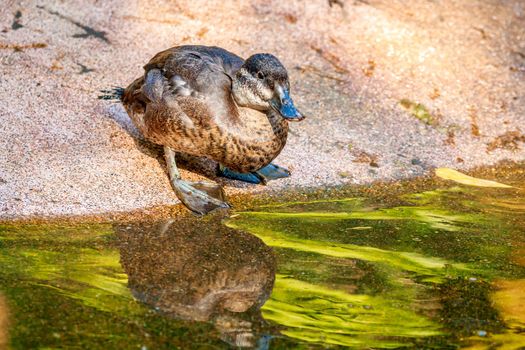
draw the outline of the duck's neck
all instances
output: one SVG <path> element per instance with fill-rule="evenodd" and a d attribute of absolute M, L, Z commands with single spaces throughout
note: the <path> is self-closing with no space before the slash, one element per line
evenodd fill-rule
<path fill-rule="evenodd" d="M 277 141 L 283 137 L 286 138 L 288 128 L 288 124 L 279 114 L 272 110 L 266 111 L 260 111 L 244 107 L 237 107 L 238 115 L 238 122 L 236 128 L 243 138 L 248 138 L 264 142 Z"/>
<path fill-rule="evenodd" d="M 288 123 L 276 112 L 257 96 L 253 92 L 245 82 L 246 74 L 250 74 L 245 69 L 241 67 L 237 72 L 232 80 L 232 86 L 231 97 L 233 109 L 235 109 L 232 114 L 237 116 L 235 119 L 235 128 L 247 138 L 251 137 L 264 139 L 268 141 L 275 138 L 286 138 L 288 127 Z"/>
<path fill-rule="evenodd" d="M 253 98 L 253 94 L 250 92 L 245 83 L 247 79 L 245 70 L 241 67 L 232 78 L 232 96 L 237 106 L 243 107 L 247 107 L 254 104 Z"/>

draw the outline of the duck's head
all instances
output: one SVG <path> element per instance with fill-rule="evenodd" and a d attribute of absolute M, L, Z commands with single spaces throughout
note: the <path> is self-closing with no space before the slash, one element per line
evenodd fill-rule
<path fill-rule="evenodd" d="M 276 57 L 270 54 L 255 54 L 248 58 L 236 73 L 232 80 L 232 90 L 235 101 L 238 105 L 264 111 L 273 110 L 277 112 L 284 118 L 291 121 L 298 121 L 304 119 L 304 116 L 296 109 L 290 96 L 290 86 L 286 69 Z"/>

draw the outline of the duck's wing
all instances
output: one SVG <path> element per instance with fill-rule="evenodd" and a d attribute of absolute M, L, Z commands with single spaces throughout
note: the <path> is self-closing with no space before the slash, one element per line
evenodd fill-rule
<path fill-rule="evenodd" d="M 122 98 L 123 103 L 134 122 L 146 137 L 155 142 L 165 144 L 167 139 L 180 134 L 197 133 L 202 130 L 209 130 L 212 125 L 220 127 L 235 124 L 239 121 L 238 111 L 231 93 L 231 76 L 244 63 L 241 58 L 220 48 L 196 46 L 183 46 L 173 48 L 159 53 L 144 67 L 146 72 L 144 76 L 134 81 L 125 91 Z"/>
<path fill-rule="evenodd" d="M 200 124 L 234 122 L 238 117 L 231 91 L 232 76 L 244 62 L 239 56 L 218 47 L 194 46 L 179 46 L 161 52 L 154 56 L 149 63 L 144 66 L 145 72 L 144 77 L 138 79 L 127 88 L 123 97 L 124 104 L 146 112 L 146 107 L 154 101 L 158 108 L 159 103 L 165 107 L 173 106 L 176 99 L 178 109 L 194 122 Z"/>
<path fill-rule="evenodd" d="M 172 48 L 159 53 L 152 58 L 149 63 L 144 66 L 146 72 L 154 68 L 160 69 L 164 71 L 165 76 L 169 79 L 174 75 L 178 75 L 186 81 L 192 83 L 192 87 L 198 90 L 206 90 L 212 80 L 224 81 L 223 75 L 231 78 L 244 62 L 242 58 L 228 51 L 218 47 L 214 47 L 189 45 Z"/>
<path fill-rule="evenodd" d="M 217 104 L 229 104 L 231 97 L 231 88 L 233 75 L 242 64 L 243 60 L 239 57 L 223 49 L 216 47 L 192 46 L 182 46 L 167 50 L 158 54 L 144 67 L 147 72 L 152 69 L 160 69 L 167 80 L 175 95 L 180 96 L 190 96 L 203 99 L 212 104 L 210 107 L 217 111 Z"/>

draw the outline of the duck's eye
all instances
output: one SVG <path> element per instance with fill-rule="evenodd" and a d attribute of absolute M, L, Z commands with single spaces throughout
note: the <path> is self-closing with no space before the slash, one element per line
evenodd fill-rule
<path fill-rule="evenodd" d="M 264 73 L 263 73 L 259 71 L 258 73 L 257 71 L 257 78 L 261 80 L 263 80 L 265 77 Z"/>

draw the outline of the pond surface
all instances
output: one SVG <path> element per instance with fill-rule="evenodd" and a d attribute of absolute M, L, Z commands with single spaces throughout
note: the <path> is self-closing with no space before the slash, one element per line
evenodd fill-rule
<path fill-rule="evenodd" d="M 262 349 L 356 348 L 517 349 L 525 347 L 525 166 L 519 165 L 475 174 L 512 186 L 508 188 L 478 187 L 491 185 L 471 179 L 468 185 L 436 179 L 370 187 L 353 192 L 301 195 L 301 200 L 248 205 L 246 210 L 197 218 L 190 215 L 169 220 L 136 223 L 15 225 L 0 225 L 0 348 L 7 343 L 12 349 L 55 348 L 125 349 L 202 348 L 221 348 L 244 347 Z"/>

